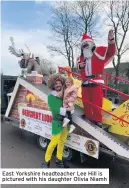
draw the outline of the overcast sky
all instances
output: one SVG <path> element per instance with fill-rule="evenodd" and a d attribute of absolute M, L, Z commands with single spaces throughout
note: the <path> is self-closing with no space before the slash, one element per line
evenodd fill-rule
<path fill-rule="evenodd" d="M 8 48 L 10 44 L 10 43 L 9 39 L 11 35 L 14 39 L 17 48 L 19 49 L 23 48 L 25 51 L 26 49 L 24 45 L 25 44 L 30 47 L 31 52 L 33 52 L 42 56 L 47 59 L 52 61 L 55 62 L 56 66 L 61 65 L 67 65 L 67 60 L 62 56 L 56 54 L 56 55 L 49 51 L 45 46 L 51 44 L 51 40 L 52 34 L 50 26 L 46 23 L 51 20 L 51 13 L 50 8 L 52 4 L 54 7 L 54 3 L 50 2 L 46 2 L 28 1 L 29 2 L 24 1 L 18 2 L 19 1 L 10 2 L 4 1 L 6 2 L 2 2 L 1 10 L 2 10 L 1 24 L 2 28 L 1 33 L 2 40 L 1 41 L 1 50 L 2 48 L 1 55 L 1 68 L 4 73 L 5 74 L 12 75 L 16 75 L 20 74 L 21 70 L 18 64 L 19 59 L 9 53 Z M 103 26 L 103 30 L 105 34 L 96 41 L 97 45 L 104 44 L 107 40 L 108 28 L 104 27 Z M 127 54 L 125 54 L 123 61 L 127 61 Z M 103 21 L 104 17 L 102 14 L 101 21 Z"/>

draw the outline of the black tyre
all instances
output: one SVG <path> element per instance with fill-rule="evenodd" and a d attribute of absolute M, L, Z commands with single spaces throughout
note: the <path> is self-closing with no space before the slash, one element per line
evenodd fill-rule
<path fill-rule="evenodd" d="M 46 138 L 39 136 L 37 136 L 37 143 L 39 148 L 45 151 L 46 151 L 47 147 L 49 143 L 49 140 Z"/>
<path fill-rule="evenodd" d="M 63 158 L 64 160 L 71 161 L 73 158 L 73 150 L 70 148 L 66 146 L 64 148 L 63 154 Z"/>

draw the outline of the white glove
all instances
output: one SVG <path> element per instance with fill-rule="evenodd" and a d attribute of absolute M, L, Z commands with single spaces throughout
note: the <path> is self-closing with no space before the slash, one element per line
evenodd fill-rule
<path fill-rule="evenodd" d="M 71 112 L 72 115 L 74 112 L 74 108 Z"/>

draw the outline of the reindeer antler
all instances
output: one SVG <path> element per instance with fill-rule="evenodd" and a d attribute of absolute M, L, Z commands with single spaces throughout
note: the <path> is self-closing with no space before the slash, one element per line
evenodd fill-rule
<path fill-rule="evenodd" d="M 10 39 L 12 46 L 9 46 L 8 51 L 9 49 L 9 52 L 17 57 L 21 57 L 24 53 L 25 52 L 21 49 L 22 50 L 17 50 L 15 47 L 15 45 L 13 37 L 10 37 Z"/>
<path fill-rule="evenodd" d="M 24 44 L 27 49 L 31 55 L 31 52 L 29 48 L 26 44 Z"/>

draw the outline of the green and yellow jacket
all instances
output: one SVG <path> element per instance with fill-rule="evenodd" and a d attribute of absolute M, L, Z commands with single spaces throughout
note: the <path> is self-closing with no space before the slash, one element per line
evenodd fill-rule
<path fill-rule="evenodd" d="M 64 108 L 62 108 L 63 102 L 64 101 L 60 98 L 56 96 L 56 91 L 51 91 L 53 92 L 49 95 L 48 96 L 48 103 L 50 110 L 52 113 L 53 120 L 52 123 L 52 135 L 60 134 L 62 132 L 63 128 L 62 123 L 62 119 L 61 115 L 65 116 L 66 114 L 66 109 Z"/>

